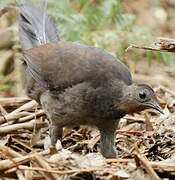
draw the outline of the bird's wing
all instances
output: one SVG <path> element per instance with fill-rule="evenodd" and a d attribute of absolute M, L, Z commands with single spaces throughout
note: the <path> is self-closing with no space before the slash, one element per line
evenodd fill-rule
<path fill-rule="evenodd" d="M 117 80 L 122 81 L 129 86 L 132 82 L 130 71 L 128 69 L 123 63 L 116 58 L 105 51 L 99 48 L 91 47 L 69 42 L 59 42 L 57 43 L 50 43 L 34 48 L 28 50 L 23 52 L 24 60 L 27 64 L 28 70 L 34 79 L 42 86 L 47 89 L 52 90 L 63 90 L 66 88 L 82 82 L 89 82 L 96 86 L 105 82 L 109 80 Z"/>

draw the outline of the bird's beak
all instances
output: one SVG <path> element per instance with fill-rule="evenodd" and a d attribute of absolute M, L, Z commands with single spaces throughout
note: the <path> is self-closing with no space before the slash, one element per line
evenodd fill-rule
<path fill-rule="evenodd" d="M 161 107 L 158 103 L 159 102 L 153 101 L 155 102 L 149 102 L 148 105 L 149 107 L 154 109 L 158 111 L 163 114 L 164 114 L 164 113 Z"/>

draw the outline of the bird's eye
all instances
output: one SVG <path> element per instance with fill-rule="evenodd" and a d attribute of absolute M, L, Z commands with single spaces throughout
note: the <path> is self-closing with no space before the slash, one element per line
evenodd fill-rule
<path fill-rule="evenodd" d="M 144 91 L 140 91 L 139 93 L 139 97 L 142 99 L 145 99 L 146 97 L 146 93 Z"/>

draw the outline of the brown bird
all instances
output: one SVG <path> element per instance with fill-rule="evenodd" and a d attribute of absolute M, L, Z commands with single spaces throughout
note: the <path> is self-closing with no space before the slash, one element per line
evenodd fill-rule
<path fill-rule="evenodd" d="M 19 22 L 19 33 L 20 41 L 22 46 L 26 83 L 27 94 L 41 104 L 51 122 L 50 131 L 51 142 L 54 146 L 58 139 L 61 139 L 62 133 L 62 128 L 66 126 L 73 127 L 79 125 L 88 125 L 95 126 L 99 129 L 101 136 L 100 143 L 100 147 L 102 155 L 107 158 L 117 158 L 117 153 L 114 142 L 115 138 L 115 134 L 119 121 L 125 114 L 138 112 L 148 108 L 152 108 L 162 112 L 162 110 L 158 103 L 153 89 L 148 84 L 133 84 L 129 69 L 120 61 L 109 53 L 99 48 L 82 45 L 77 43 L 61 41 L 55 24 L 52 18 L 46 12 L 45 6 L 36 6 L 31 3 L 17 7 L 20 11 Z"/>

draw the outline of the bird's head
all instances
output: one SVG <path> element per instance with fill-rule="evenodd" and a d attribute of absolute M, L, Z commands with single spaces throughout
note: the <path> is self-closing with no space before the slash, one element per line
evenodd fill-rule
<path fill-rule="evenodd" d="M 121 100 L 120 104 L 116 104 L 117 111 L 118 110 L 122 111 L 126 114 L 134 113 L 135 112 L 139 112 L 143 110 L 151 108 L 156 110 L 160 112 L 161 113 L 163 113 L 163 111 L 159 104 L 154 91 L 149 85 L 145 84 L 139 84 L 136 83 L 129 86 L 123 88 L 125 88 L 123 96 Z"/>

